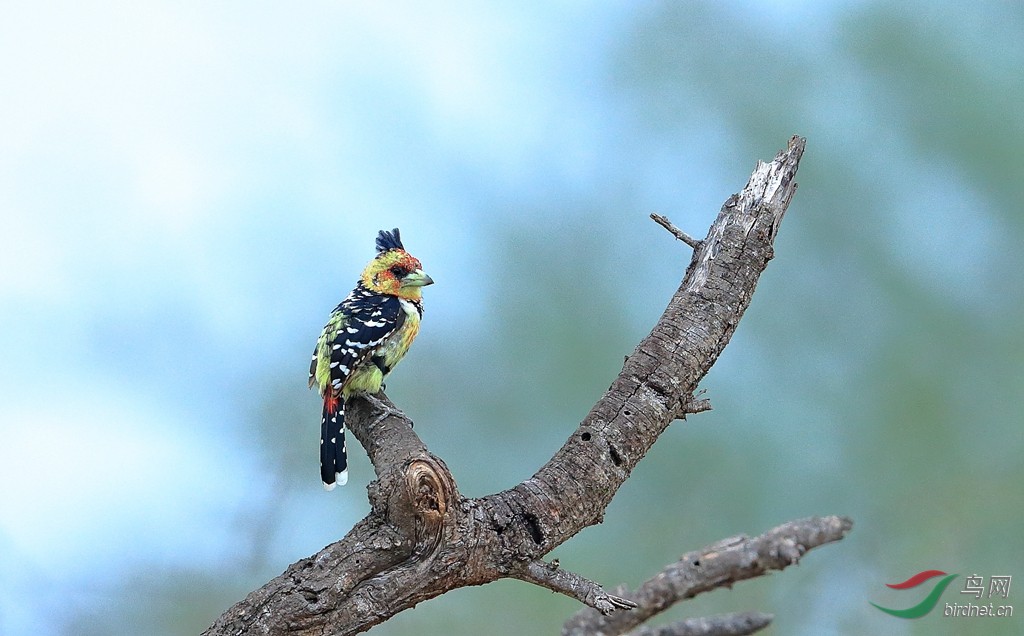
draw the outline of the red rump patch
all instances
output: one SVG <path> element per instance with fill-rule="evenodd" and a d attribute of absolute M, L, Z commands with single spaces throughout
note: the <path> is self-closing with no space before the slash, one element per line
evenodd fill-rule
<path fill-rule="evenodd" d="M 324 398 L 324 404 L 326 409 L 329 414 L 333 414 L 337 412 L 341 401 L 339 397 L 332 396 L 329 391 L 328 393 Z"/>

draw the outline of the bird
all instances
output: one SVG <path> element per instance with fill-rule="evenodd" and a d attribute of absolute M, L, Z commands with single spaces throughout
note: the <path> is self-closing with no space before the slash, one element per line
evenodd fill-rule
<path fill-rule="evenodd" d="M 348 482 L 348 466 L 345 439 L 345 405 L 353 395 L 371 395 L 382 391 L 385 379 L 405 355 L 418 333 L 423 312 L 422 288 L 435 282 L 423 271 L 421 262 L 406 251 L 398 228 L 389 231 L 381 230 L 375 239 L 376 255 L 365 267 L 355 287 L 332 312 L 316 343 L 309 369 L 309 388 L 316 386 L 323 400 L 320 447 L 320 473 L 324 488 L 329 491 Z"/>

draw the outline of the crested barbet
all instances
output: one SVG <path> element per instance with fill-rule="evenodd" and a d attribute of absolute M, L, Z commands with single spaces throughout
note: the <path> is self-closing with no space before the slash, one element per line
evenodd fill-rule
<path fill-rule="evenodd" d="M 422 269 L 421 263 L 404 249 L 398 227 L 390 231 L 380 231 L 376 239 L 377 256 L 368 263 L 354 289 L 333 311 L 316 344 L 309 370 L 309 387 L 316 385 L 323 399 L 320 447 L 320 472 L 324 488 L 330 490 L 347 482 L 347 458 L 344 430 L 346 401 L 355 394 L 376 394 L 382 389 L 384 379 L 405 355 L 418 332 L 423 311 L 421 290 L 434 282 Z"/>

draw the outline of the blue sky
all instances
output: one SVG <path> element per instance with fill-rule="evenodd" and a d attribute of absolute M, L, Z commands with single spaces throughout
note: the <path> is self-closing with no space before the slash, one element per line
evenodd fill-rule
<path fill-rule="evenodd" d="M 598 124 L 578 86 L 563 90 L 561 80 L 594 43 L 564 40 L 565 25 L 584 23 L 595 41 L 613 26 L 614 6 L 598 12 L 579 4 L 546 9 L 482 8 L 472 2 L 445 6 L 312 3 L 296 6 L 236 3 L 20 3 L 6 4 L 0 24 L 0 139 L 0 307 L 3 393 L 0 419 L 0 632 L 53 634 L 65 600 L 83 604 L 110 587 L 127 567 L 204 563 L 235 556 L 238 538 L 220 521 L 261 498 L 259 461 L 238 429 L 237 394 L 293 350 L 282 343 L 313 339 L 327 311 L 324 298 L 340 298 L 350 283 L 336 274 L 357 271 L 369 254 L 376 229 L 397 224 L 425 250 L 439 250 L 466 233 L 464 204 L 430 159 L 457 155 L 464 163 L 513 181 L 530 179 L 539 148 L 567 141 L 551 138 L 551 100 L 570 100 L 584 127 Z M 572 155 L 549 167 L 567 174 L 578 169 Z M 460 254 L 449 254 L 447 268 L 456 270 Z"/>

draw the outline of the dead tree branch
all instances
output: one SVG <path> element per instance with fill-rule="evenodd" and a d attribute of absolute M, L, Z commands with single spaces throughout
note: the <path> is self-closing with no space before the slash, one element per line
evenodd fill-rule
<path fill-rule="evenodd" d="M 734 583 L 793 565 L 810 549 L 842 539 L 852 527 L 852 521 L 846 517 L 829 516 L 807 518 L 783 524 L 755 538 L 740 536 L 722 540 L 702 549 L 689 552 L 644 583 L 634 592 L 628 594 L 616 591 L 637 604 L 637 610 L 605 616 L 589 610 L 581 610 L 564 625 L 562 636 L 608 635 L 623 634 L 678 602 L 720 587 L 731 587 Z"/>
<path fill-rule="evenodd" d="M 345 422 L 371 458 L 377 477 L 367 488 L 372 511 L 341 540 L 300 561 L 229 609 L 204 633 L 210 636 L 249 634 L 353 634 L 362 632 L 406 609 L 458 587 L 483 584 L 504 577 L 520 578 L 568 594 L 603 612 L 630 613 L 629 602 L 604 592 L 597 584 L 560 569 L 552 571 L 538 560 L 587 526 L 600 522 L 611 499 L 672 420 L 709 407 L 706 401 L 694 399 L 694 391 L 728 342 L 749 303 L 759 276 L 772 256 L 775 234 L 797 186 L 794 180 L 805 142 L 796 136 L 772 162 L 758 163 L 745 189 L 727 200 L 705 239 L 698 243 L 681 284 L 654 328 L 627 359 L 619 375 L 554 457 L 529 479 L 505 491 L 479 498 L 463 498 L 444 462 L 429 452 L 405 416 L 384 397 L 352 401 Z"/>
<path fill-rule="evenodd" d="M 649 217 L 670 232 L 678 239 L 685 243 L 695 250 L 700 247 L 700 241 L 691 237 L 672 223 L 667 217 L 653 212 Z"/>
<path fill-rule="evenodd" d="M 685 619 L 657 627 L 644 626 L 630 632 L 627 636 L 745 636 L 756 632 L 768 626 L 773 618 L 773 615 L 757 612 L 743 612 L 706 617 Z"/>
<path fill-rule="evenodd" d="M 608 593 L 599 585 L 577 574 L 561 569 L 557 563 L 545 563 L 539 560 L 528 563 L 521 571 L 512 574 L 515 578 L 538 585 L 574 598 L 604 615 L 609 615 L 618 609 L 632 609 L 636 607 L 636 603 Z"/>

